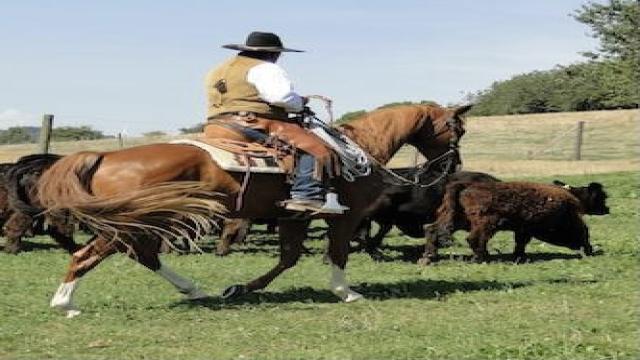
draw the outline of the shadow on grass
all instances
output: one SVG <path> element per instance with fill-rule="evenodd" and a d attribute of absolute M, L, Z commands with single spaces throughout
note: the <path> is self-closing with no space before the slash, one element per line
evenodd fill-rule
<path fill-rule="evenodd" d="M 363 283 L 352 286 L 352 289 L 364 295 L 367 299 L 383 301 L 393 299 L 444 299 L 447 295 L 455 293 L 464 293 L 478 291 L 501 291 L 528 286 L 530 283 L 517 282 L 509 283 L 494 281 L 455 281 L 433 280 L 416 280 L 390 283 Z M 172 307 L 203 307 L 215 310 L 226 308 L 233 308 L 256 304 L 282 304 L 295 302 L 312 303 L 340 303 L 339 299 L 328 290 L 319 290 L 308 287 L 290 289 L 280 292 L 263 291 L 247 294 L 232 300 L 225 300 L 219 297 L 214 297 L 192 301 L 184 300 L 173 304 Z"/>
<path fill-rule="evenodd" d="M 382 248 L 400 253 L 397 255 L 386 255 L 383 261 L 387 262 L 400 261 L 415 263 L 422 257 L 424 250 L 424 246 L 401 245 L 393 246 L 386 245 Z M 566 260 L 575 259 L 582 259 L 583 255 L 576 253 L 557 253 L 546 252 L 542 253 L 526 253 L 526 259 L 525 263 L 532 263 L 562 259 Z M 440 253 L 440 261 L 452 260 L 466 262 L 472 262 L 472 258 L 471 254 L 444 254 Z M 488 262 L 509 263 L 513 263 L 513 254 L 509 253 L 489 254 Z M 601 250 L 597 250 L 593 256 L 599 256 L 605 253 Z"/>
<path fill-rule="evenodd" d="M 49 250 L 59 250 L 64 251 L 60 246 L 53 242 L 52 239 L 50 243 L 34 242 L 26 240 L 22 240 L 21 245 L 20 252 L 40 251 Z M 4 247 L 5 243 L 3 241 L 0 245 L 0 251 L 2 251 Z"/>

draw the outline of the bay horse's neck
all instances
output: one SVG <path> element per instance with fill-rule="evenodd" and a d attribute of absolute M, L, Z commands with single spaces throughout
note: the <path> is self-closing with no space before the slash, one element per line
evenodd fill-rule
<path fill-rule="evenodd" d="M 341 130 L 380 163 L 386 164 L 400 148 L 410 140 L 411 136 L 416 134 L 423 126 L 427 126 L 433 131 L 432 121 L 438 118 L 445 110 L 440 108 L 426 105 L 409 105 L 386 108 L 373 111 L 346 124 L 340 126 Z"/>

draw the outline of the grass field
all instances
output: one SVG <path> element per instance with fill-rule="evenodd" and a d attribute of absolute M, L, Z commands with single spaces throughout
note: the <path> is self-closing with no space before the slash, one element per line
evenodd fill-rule
<path fill-rule="evenodd" d="M 82 281 L 75 300 L 85 313 L 71 320 L 48 308 L 48 302 L 62 277 L 69 257 L 60 250 L 50 248 L 48 240 L 36 239 L 33 250 L 16 256 L 0 254 L 0 359 L 443 359 L 639 359 L 639 298 L 638 199 L 640 192 L 637 173 L 619 173 L 562 177 L 569 183 L 603 182 L 610 195 L 611 215 L 587 218 L 598 256 L 580 259 L 569 250 L 534 241 L 528 248 L 531 263 L 515 265 L 508 260 L 513 244 L 511 234 L 501 233 L 489 245 L 494 260 L 488 264 L 467 264 L 457 257 L 471 254 L 459 237 L 458 245 L 441 252 L 449 259 L 426 269 L 415 264 L 420 239 L 410 239 L 393 232 L 384 251 L 395 261 L 375 263 L 363 254 L 353 254 L 348 268 L 350 281 L 368 299 L 352 304 L 339 303 L 327 290 L 330 269 L 322 263 L 324 240 L 311 240 L 307 244 L 313 251 L 294 268 L 279 278 L 265 291 L 228 303 L 217 297 L 198 303 L 185 302 L 168 283 L 121 255 L 110 258 Z M 277 242 L 270 236 L 257 232 L 248 244 L 224 259 L 211 255 L 164 255 L 164 260 L 180 273 L 195 280 L 203 289 L 215 295 L 228 285 L 243 282 L 263 273 L 275 263 Z M 530 179 L 548 182 L 552 178 L 538 177 Z"/>

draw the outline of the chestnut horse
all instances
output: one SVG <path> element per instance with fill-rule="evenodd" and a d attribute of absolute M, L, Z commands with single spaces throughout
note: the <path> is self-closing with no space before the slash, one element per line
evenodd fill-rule
<path fill-rule="evenodd" d="M 295 265 L 300 256 L 310 219 L 292 218 L 292 214 L 278 206 L 279 202 L 288 198 L 289 188 L 283 175 L 253 173 L 244 192 L 244 201 L 241 210 L 233 210 L 244 179 L 244 173 L 224 171 L 205 151 L 193 146 L 178 144 L 153 144 L 110 152 L 83 152 L 68 156 L 59 161 L 41 176 L 38 191 L 42 203 L 51 213 L 70 214 L 96 231 L 96 238 L 73 255 L 67 274 L 51 301 L 51 306 L 67 311 L 67 317 L 80 313 L 71 300 L 80 278 L 108 256 L 117 252 L 123 252 L 167 280 L 190 299 L 206 297 L 192 282 L 176 274 L 158 259 L 158 251 L 162 237 L 178 234 L 194 233 L 194 223 L 200 227 L 195 232 L 206 228 L 206 218 L 218 214 L 231 218 L 279 218 L 280 258 L 276 266 L 266 273 L 245 285 L 234 285 L 226 289 L 222 296 L 227 298 L 264 288 L 283 271 Z M 363 148 L 378 164 L 385 164 L 405 144 L 414 145 L 428 160 L 448 151 L 451 139 L 457 139 L 464 133 L 462 116 L 471 106 L 449 109 L 431 105 L 408 105 L 375 110 L 338 128 Z M 339 178 L 333 183 L 341 202 L 350 208 L 344 215 L 326 218 L 329 227 L 328 257 L 332 264 L 331 291 L 347 303 L 363 297 L 348 286 L 345 272 L 350 242 L 362 218 L 364 209 L 377 197 L 384 187 L 382 171 L 372 171 L 370 175 L 349 183 Z M 211 199 L 212 194 L 223 195 Z"/>

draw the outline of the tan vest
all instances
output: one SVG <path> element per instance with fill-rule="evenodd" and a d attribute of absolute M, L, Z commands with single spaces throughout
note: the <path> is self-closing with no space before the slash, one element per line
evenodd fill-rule
<path fill-rule="evenodd" d="M 247 81 L 247 73 L 251 68 L 264 62 L 264 61 L 243 56 L 237 56 L 230 59 L 218 67 L 212 70 L 206 75 L 205 84 L 208 100 L 207 119 L 211 118 L 223 113 L 244 111 L 251 112 L 261 115 L 268 118 L 283 119 L 287 119 L 287 113 L 283 108 L 271 105 L 259 97 L 259 93 L 255 86 Z"/>

